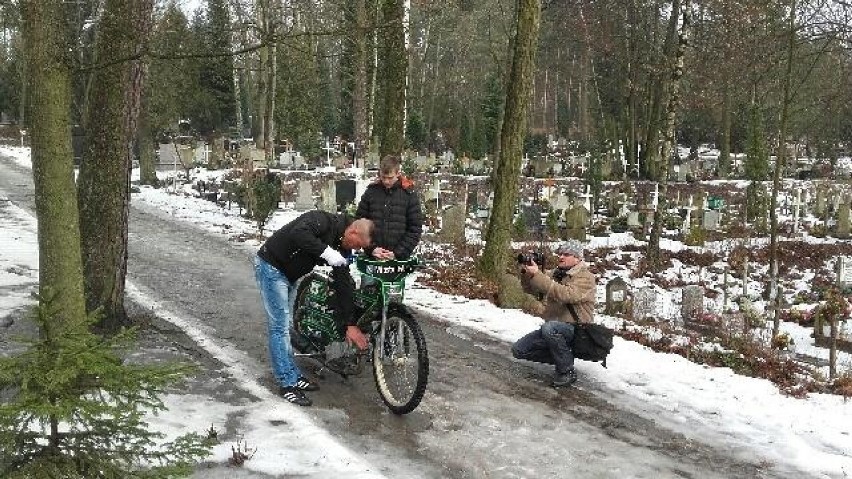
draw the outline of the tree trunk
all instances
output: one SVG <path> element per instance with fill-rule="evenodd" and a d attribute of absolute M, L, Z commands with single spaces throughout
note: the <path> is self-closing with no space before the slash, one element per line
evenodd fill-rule
<path fill-rule="evenodd" d="M 541 4 L 539 0 L 519 0 L 518 5 L 517 25 L 513 48 L 513 57 L 506 92 L 505 111 L 501 134 L 501 151 L 496 167 L 494 190 L 495 194 L 493 207 L 486 238 L 486 246 L 478 267 L 482 273 L 493 278 L 500 278 L 507 267 L 511 227 L 516 200 L 524 140 L 527 128 L 526 122 L 535 66 L 535 55 L 537 51 L 541 12 Z"/>
<path fill-rule="evenodd" d="M 796 43 L 796 0 L 791 0 L 790 5 L 788 41 L 786 63 L 786 68 L 784 80 L 782 109 L 780 122 L 779 143 L 774 171 L 772 191 L 770 199 L 770 288 L 771 300 L 774 304 L 773 330 L 772 337 L 778 336 L 780 325 L 780 295 L 777 294 L 778 274 L 778 233 L 777 196 L 780 189 L 780 182 L 786 159 L 786 139 L 789 116 L 789 108 L 791 101 L 791 86 L 793 55 Z"/>
<path fill-rule="evenodd" d="M 30 131 L 36 214 L 38 219 L 39 265 L 39 290 L 42 295 L 51 295 L 56 314 L 55 320 L 60 323 L 82 320 L 85 316 L 84 288 L 77 202 L 75 191 L 70 128 L 71 78 L 67 44 L 63 35 L 65 4 L 60 0 L 25 0 L 20 3 L 24 46 L 24 56 L 27 60 L 27 75 L 23 83 L 28 85 L 26 116 Z"/>
<path fill-rule="evenodd" d="M 730 151 L 731 143 L 732 118 L 731 115 L 731 100 L 729 90 L 730 87 L 726 85 L 723 95 L 722 128 L 720 146 L 720 155 L 718 163 L 718 173 L 721 178 L 725 178 L 729 175 L 731 167 Z"/>
<path fill-rule="evenodd" d="M 641 155 L 643 170 L 646 178 L 659 181 L 661 177 L 667 176 L 667 171 L 660 168 L 659 145 L 660 139 L 664 126 L 663 107 L 670 104 L 670 93 L 668 89 L 671 79 L 668 72 L 664 71 L 656 76 L 657 80 L 653 86 L 648 113 L 648 123 L 645 142 Z M 681 9 L 681 0 L 672 0 L 672 10 L 668 26 L 663 50 L 664 54 L 664 65 L 668 66 L 675 55 L 674 51 L 675 47 L 674 43 L 677 35 L 677 25 Z M 669 161 L 666 157 L 661 161 Z"/>
<path fill-rule="evenodd" d="M 96 69 L 91 76 L 85 119 L 86 143 L 78 180 L 80 224 L 86 292 L 86 305 L 89 312 L 102 306 L 104 315 L 103 326 L 110 330 L 125 323 L 124 296 L 127 256 L 130 172 L 134 155 L 133 145 L 136 137 L 143 85 L 146 70 L 144 61 L 136 59 Z M 95 49 L 97 61 L 102 62 L 114 58 L 130 58 L 141 53 L 151 28 L 153 0 L 106 0 Z"/>
<path fill-rule="evenodd" d="M 380 153 L 382 157 L 389 154 L 400 155 L 405 147 L 404 127 L 406 84 L 408 65 L 408 59 L 405 46 L 404 9 L 404 0 L 383 0 L 382 8 L 381 37 L 383 55 L 379 77 L 383 79 L 381 91 L 383 97 L 382 106 L 382 117 L 380 134 Z"/>
<path fill-rule="evenodd" d="M 242 102 L 241 98 L 242 96 L 240 76 L 240 71 L 236 64 L 236 58 L 234 62 L 233 72 L 235 119 L 235 129 L 238 135 L 238 139 L 242 139 L 243 135 L 243 126 L 244 122 L 242 114 Z"/>
<path fill-rule="evenodd" d="M 274 44 L 269 46 L 269 50 L 267 68 L 267 84 L 265 103 L 263 134 L 263 146 L 266 165 L 271 167 L 274 155 L 274 119 L 277 76 L 277 45 Z M 277 8 L 272 11 L 278 11 Z"/>
<path fill-rule="evenodd" d="M 269 85 L 267 72 L 270 53 L 270 45 L 266 44 L 258 50 L 258 59 L 257 84 L 254 97 L 255 113 L 252 118 L 252 132 L 256 148 L 263 148 L 266 136 L 264 128 L 265 126 L 267 99 Z M 268 42 L 271 36 L 269 14 L 268 10 L 270 0 L 257 1 L 256 10 L 256 23 L 261 26 L 261 38 L 264 42 Z"/>
<path fill-rule="evenodd" d="M 680 106 L 680 86 L 684 68 L 684 61 L 688 44 L 691 21 L 691 8 L 688 0 L 684 0 L 682 7 L 683 19 L 679 34 L 677 47 L 674 57 L 673 66 L 666 89 L 669 92 L 663 143 L 660 149 L 660 170 L 661 177 L 657 205 L 655 212 L 653 226 L 647 246 L 646 257 L 652 271 L 658 272 L 661 266 L 660 257 L 660 239 L 667 209 L 667 193 L 669 160 L 673 154 L 672 149 L 676 146 L 675 129 L 678 110 Z"/>
<path fill-rule="evenodd" d="M 150 126 L 148 106 L 149 102 L 143 98 L 139 119 L 139 127 L 137 137 L 139 147 L 140 163 L 140 184 L 154 186 L 158 184 L 158 179 L 156 175 L 156 158 L 154 140 Z"/>
<path fill-rule="evenodd" d="M 353 115 L 353 132 L 357 155 L 361 156 L 365 155 L 368 142 L 367 113 L 367 64 L 368 60 L 367 49 L 367 17 L 366 0 L 354 0 L 354 11 L 355 31 L 353 40 L 354 68 Z"/>

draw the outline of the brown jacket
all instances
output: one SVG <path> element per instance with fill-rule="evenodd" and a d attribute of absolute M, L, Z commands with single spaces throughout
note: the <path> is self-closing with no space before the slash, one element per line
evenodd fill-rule
<path fill-rule="evenodd" d="M 552 271 L 548 271 L 546 275 L 540 271 L 531 277 L 521 273 L 522 282 L 525 292 L 542 295 L 541 301 L 536 305 L 535 314 L 546 320 L 558 320 L 573 324 L 575 320 L 566 306 L 567 302 L 573 305 L 581 323 L 593 323 L 596 292 L 596 279 L 589 269 L 587 263 L 581 262 L 569 270 L 561 282 L 557 282 L 551 277 Z"/>

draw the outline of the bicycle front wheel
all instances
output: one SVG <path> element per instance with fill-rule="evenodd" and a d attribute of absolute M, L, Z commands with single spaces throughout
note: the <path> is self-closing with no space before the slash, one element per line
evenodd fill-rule
<path fill-rule="evenodd" d="M 388 311 L 384 341 L 381 340 L 381 334 L 376 334 L 372 358 L 374 376 L 379 393 L 387 407 L 395 414 L 406 414 L 414 410 L 419 404 L 425 393 L 428 377 L 428 354 L 425 339 L 420 326 L 404 307 L 394 305 Z"/>

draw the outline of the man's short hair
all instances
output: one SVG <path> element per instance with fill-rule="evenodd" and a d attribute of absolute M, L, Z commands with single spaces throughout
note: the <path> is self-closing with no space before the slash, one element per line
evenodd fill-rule
<path fill-rule="evenodd" d="M 396 155 L 385 155 L 380 162 L 379 168 L 380 174 L 386 175 L 398 172 L 401 166 L 401 158 Z"/>
<path fill-rule="evenodd" d="M 370 244 L 374 228 L 374 224 L 371 220 L 364 218 L 360 218 L 362 219 L 357 219 L 351 223 L 350 227 L 354 228 L 358 233 L 362 240 L 368 245 Z"/>

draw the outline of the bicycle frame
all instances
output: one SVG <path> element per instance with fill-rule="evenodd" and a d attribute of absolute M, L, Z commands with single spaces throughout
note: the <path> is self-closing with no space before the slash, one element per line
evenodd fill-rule
<path fill-rule="evenodd" d="M 394 261 L 374 260 L 361 256 L 356 260 L 356 266 L 362 276 L 362 282 L 366 278 L 378 285 L 380 294 L 378 298 L 381 305 L 381 320 L 377 344 L 384 344 L 387 327 L 387 312 L 391 303 L 403 304 L 405 293 L 405 280 L 408 275 L 419 263 L 415 257 L 402 261 Z M 371 308 L 365 311 L 365 315 L 370 312 Z M 364 317 L 359 318 L 359 324 Z"/>

